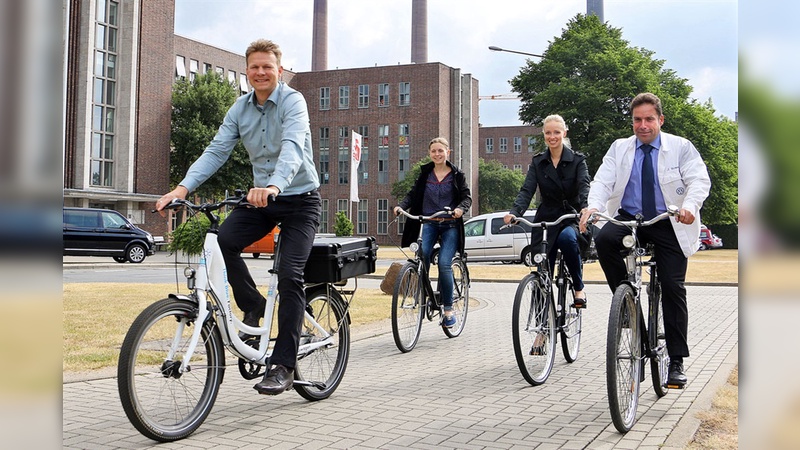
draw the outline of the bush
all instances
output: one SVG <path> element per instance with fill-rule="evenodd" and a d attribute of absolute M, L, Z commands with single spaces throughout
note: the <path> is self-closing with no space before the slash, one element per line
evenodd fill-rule
<path fill-rule="evenodd" d="M 205 215 L 199 214 L 179 225 L 170 235 L 171 239 L 166 249 L 171 253 L 182 252 L 188 255 L 200 255 L 202 252 L 207 231 L 210 226 L 210 221 Z M 227 213 L 220 214 L 220 224 L 226 219 Z"/>
<path fill-rule="evenodd" d="M 347 216 L 344 211 L 339 211 L 336 215 L 336 221 L 334 227 L 334 231 L 336 236 L 352 236 L 353 234 L 354 228 L 353 224 Z"/>

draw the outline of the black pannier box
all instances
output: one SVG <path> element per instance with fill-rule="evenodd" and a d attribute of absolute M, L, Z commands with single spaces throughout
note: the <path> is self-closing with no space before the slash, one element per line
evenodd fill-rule
<path fill-rule="evenodd" d="M 356 276 L 375 272 L 378 246 L 374 237 L 330 237 L 316 238 L 304 270 L 305 282 L 310 283 L 328 282 L 332 283 Z"/>

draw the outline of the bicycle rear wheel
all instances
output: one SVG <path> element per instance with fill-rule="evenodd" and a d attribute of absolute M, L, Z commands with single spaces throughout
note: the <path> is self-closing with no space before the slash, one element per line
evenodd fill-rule
<path fill-rule="evenodd" d="M 607 387 L 611 417 L 616 429 L 622 433 L 629 431 L 635 422 L 640 388 L 641 361 L 641 323 L 636 306 L 634 289 L 628 284 L 621 284 L 614 293 L 610 310 L 607 337 Z"/>
<path fill-rule="evenodd" d="M 579 352 L 582 328 L 582 309 L 577 309 L 572 307 L 574 300 L 574 287 L 571 280 L 568 276 L 563 279 L 564 283 L 559 290 L 559 304 L 563 306 L 563 324 L 560 328 L 560 332 L 561 344 L 564 357 L 567 362 L 571 363 L 577 360 Z"/>
<path fill-rule="evenodd" d="M 518 287 L 513 305 L 512 328 L 513 345 L 518 366 L 524 378 L 531 384 L 535 386 L 544 383 L 548 378 L 554 364 L 556 342 L 555 309 L 552 299 L 546 293 L 537 274 L 533 273 L 523 278 Z"/>
<path fill-rule="evenodd" d="M 655 274 L 653 274 L 648 287 L 649 307 L 649 317 L 648 330 L 650 342 L 650 346 L 653 352 L 651 359 L 651 371 L 653 387 L 655 392 L 659 398 L 667 395 L 669 389 L 666 385 L 668 377 L 669 363 L 670 361 L 666 345 L 665 332 L 663 314 L 663 306 L 661 296 L 661 288 L 659 283 Z M 655 270 L 655 267 L 651 267 L 650 270 Z"/>
<path fill-rule="evenodd" d="M 305 353 L 298 354 L 294 377 L 298 380 L 311 382 L 311 386 L 295 384 L 294 388 L 302 397 L 310 401 L 315 401 L 328 398 L 337 388 L 343 377 L 349 360 L 350 344 L 349 320 L 345 313 L 345 306 L 344 301 L 336 290 L 328 285 L 322 285 L 309 290 L 306 294 L 307 310 L 318 324 L 332 337 L 332 341 L 327 345 Z M 314 325 L 311 321 L 305 318 L 301 334 L 301 344 L 318 342 L 327 338 Z"/>
<path fill-rule="evenodd" d="M 392 302 L 392 330 L 395 343 L 399 350 L 404 353 L 412 350 L 418 341 L 425 312 L 425 301 L 416 264 L 412 262 L 406 262 L 399 271 L 395 284 Z"/>
<path fill-rule="evenodd" d="M 465 262 L 458 258 L 454 258 L 452 266 L 454 281 L 453 310 L 456 320 L 456 324 L 449 328 L 445 326 L 442 327 L 445 334 L 450 338 L 459 336 L 463 330 L 466 322 L 469 306 L 469 281 L 468 274 Z"/>
<path fill-rule="evenodd" d="M 201 425 L 213 407 L 225 371 L 224 347 L 216 324 L 212 319 L 201 325 L 195 322 L 197 305 L 193 302 L 171 298 L 166 298 L 158 301 L 147 308 L 134 320 L 122 344 L 118 366 L 118 389 L 123 409 L 133 426 L 146 437 L 162 442 L 173 441 L 187 437 Z M 189 341 L 196 326 L 202 326 L 201 337 L 185 372 L 179 371 Z"/>

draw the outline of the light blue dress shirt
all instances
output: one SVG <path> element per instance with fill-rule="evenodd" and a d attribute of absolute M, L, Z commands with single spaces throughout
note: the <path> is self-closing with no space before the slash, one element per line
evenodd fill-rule
<path fill-rule="evenodd" d="M 274 184 L 280 191 L 280 195 L 296 195 L 311 191 L 319 187 L 319 180 L 314 163 L 307 103 L 301 93 L 280 82 L 263 106 L 258 105 L 254 91 L 239 97 L 228 111 L 215 137 L 202 154 L 191 166 L 180 184 L 192 192 L 215 173 L 227 160 L 238 140 L 243 142 L 253 167 L 254 186 L 263 188 Z"/>
<path fill-rule="evenodd" d="M 641 168 L 644 157 L 644 153 L 641 149 L 642 142 L 636 138 L 636 147 L 631 175 L 623 195 L 620 207 L 629 213 L 634 215 L 642 213 L 641 178 Z M 651 152 L 653 168 L 653 172 L 656 177 L 656 182 L 659 183 L 658 174 L 658 156 L 661 146 L 661 137 L 660 133 L 650 145 L 654 148 Z M 656 212 L 660 214 L 666 211 L 666 207 L 664 198 L 660 188 L 655 188 L 655 194 Z"/>

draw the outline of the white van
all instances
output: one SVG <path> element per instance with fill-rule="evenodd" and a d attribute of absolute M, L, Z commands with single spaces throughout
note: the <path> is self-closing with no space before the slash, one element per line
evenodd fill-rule
<path fill-rule="evenodd" d="M 504 224 L 503 217 L 509 212 L 503 211 L 476 216 L 465 222 L 465 247 L 468 262 L 492 262 L 519 263 L 526 260 L 530 264 L 530 226 L 521 224 L 501 230 Z M 528 210 L 523 217 L 533 223 L 536 210 Z M 438 248 L 434 248 L 433 257 L 434 263 L 438 262 Z"/>

